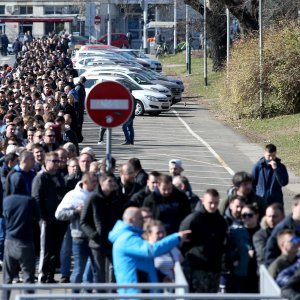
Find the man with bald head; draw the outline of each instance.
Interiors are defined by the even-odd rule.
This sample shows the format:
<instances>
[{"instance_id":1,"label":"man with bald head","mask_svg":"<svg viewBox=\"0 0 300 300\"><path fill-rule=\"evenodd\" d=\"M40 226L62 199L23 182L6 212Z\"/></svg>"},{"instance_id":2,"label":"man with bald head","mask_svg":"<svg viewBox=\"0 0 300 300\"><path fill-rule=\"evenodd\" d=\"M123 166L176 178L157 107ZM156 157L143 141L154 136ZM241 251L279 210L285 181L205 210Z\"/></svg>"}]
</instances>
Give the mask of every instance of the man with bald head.
<instances>
[{"instance_id":1,"label":"man with bald head","mask_svg":"<svg viewBox=\"0 0 300 300\"><path fill-rule=\"evenodd\" d=\"M109 234L109 239L113 244L113 256L114 268L117 284L126 284L142 282L156 282L158 281L153 258L168 252L180 243L181 239L191 232L190 230L178 232L168 236L159 241L154 244L151 244L142 238L143 219L142 214L140 209L135 207L128 207L123 214L123 221L119 220ZM132 288L128 289L119 289L118 292L124 294L141 292L137 289Z\"/></svg>"}]
</instances>

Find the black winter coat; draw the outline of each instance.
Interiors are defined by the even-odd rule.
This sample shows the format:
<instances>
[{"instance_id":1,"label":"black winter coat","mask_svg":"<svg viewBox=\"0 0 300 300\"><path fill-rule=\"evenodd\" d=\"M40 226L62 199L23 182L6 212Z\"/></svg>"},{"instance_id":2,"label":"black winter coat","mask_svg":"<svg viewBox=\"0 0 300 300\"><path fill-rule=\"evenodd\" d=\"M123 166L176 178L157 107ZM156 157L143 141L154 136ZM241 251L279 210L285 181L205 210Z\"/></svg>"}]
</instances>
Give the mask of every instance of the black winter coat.
<instances>
[{"instance_id":1,"label":"black winter coat","mask_svg":"<svg viewBox=\"0 0 300 300\"><path fill-rule=\"evenodd\" d=\"M115 224L117 220L121 219L124 211L123 201L114 193L110 194L109 196L105 196L99 188L98 193L93 195L86 201L81 214L80 224L83 232L88 237L89 241L89 246L94 249L98 249L110 256L111 256L112 246L108 239L108 235L111 230Z\"/></svg>"},{"instance_id":2,"label":"black winter coat","mask_svg":"<svg viewBox=\"0 0 300 300\"><path fill-rule=\"evenodd\" d=\"M65 182L63 177L58 173L54 175L49 174L48 172L42 171L36 175L33 181L32 188L32 195L38 203L39 205L41 215L41 219L49 223L58 222L55 217L55 212L58 206L63 198L65 194Z\"/></svg>"},{"instance_id":3,"label":"black winter coat","mask_svg":"<svg viewBox=\"0 0 300 300\"><path fill-rule=\"evenodd\" d=\"M191 268L195 270L201 270L211 272L220 272L222 268L222 264L225 256L225 248L227 237L227 223L218 211L215 213L208 213L203 206L200 210L189 215L184 219L180 226L180 230L186 230L190 229L192 232L189 236L189 240L182 243L181 249L185 256Z\"/></svg>"},{"instance_id":4,"label":"black winter coat","mask_svg":"<svg viewBox=\"0 0 300 300\"><path fill-rule=\"evenodd\" d=\"M157 191L153 192L148 196L145 199L142 206L149 207L153 214L153 218L161 221L165 224L167 232L170 234L178 231L180 224L187 215L191 213L190 203L189 199L184 192L178 190L177 188L173 187L173 191L169 197L164 197Z\"/></svg>"}]
</instances>

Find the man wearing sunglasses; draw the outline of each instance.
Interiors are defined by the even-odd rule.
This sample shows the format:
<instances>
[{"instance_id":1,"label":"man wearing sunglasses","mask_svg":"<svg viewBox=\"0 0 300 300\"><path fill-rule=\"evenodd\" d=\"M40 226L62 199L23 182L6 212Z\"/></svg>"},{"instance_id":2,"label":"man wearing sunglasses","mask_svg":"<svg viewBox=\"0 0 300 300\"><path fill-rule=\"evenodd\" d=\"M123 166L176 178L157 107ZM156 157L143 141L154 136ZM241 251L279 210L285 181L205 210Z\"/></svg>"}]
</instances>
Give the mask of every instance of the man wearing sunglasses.
<instances>
[{"instance_id":1,"label":"man wearing sunglasses","mask_svg":"<svg viewBox=\"0 0 300 300\"><path fill-rule=\"evenodd\" d=\"M38 173L33 182L32 189L32 196L35 198L39 205L41 216L40 228L41 232L41 248L39 266L39 282L44 283L55 283L54 277L56 265L58 261L62 242L66 230L67 222L59 221L55 218L55 212L65 194L65 183L63 178L58 171L60 162L58 154L54 152L48 152L45 157L45 162L41 172Z\"/></svg>"},{"instance_id":2,"label":"man wearing sunglasses","mask_svg":"<svg viewBox=\"0 0 300 300\"><path fill-rule=\"evenodd\" d=\"M55 132L53 130L49 129L47 129L44 134L44 146L45 152L48 152L55 151L58 147L56 143L56 139Z\"/></svg>"}]
</instances>

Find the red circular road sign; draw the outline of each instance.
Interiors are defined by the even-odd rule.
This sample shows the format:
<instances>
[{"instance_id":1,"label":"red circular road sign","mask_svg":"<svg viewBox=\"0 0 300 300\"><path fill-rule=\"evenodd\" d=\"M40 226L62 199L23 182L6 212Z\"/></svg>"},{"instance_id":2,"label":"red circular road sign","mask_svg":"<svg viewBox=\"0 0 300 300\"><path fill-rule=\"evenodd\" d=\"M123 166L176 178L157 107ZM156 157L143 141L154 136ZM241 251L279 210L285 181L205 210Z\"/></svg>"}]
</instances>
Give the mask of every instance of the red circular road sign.
<instances>
[{"instance_id":1,"label":"red circular road sign","mask_svg":"<svg viewBox=\"0 0 300 300\"><path fill-rule=\"evenodd\" d=\"M101 22L101 17L99 16L95 16L94 21L95 25L99 25Z\"/></svg>"},{"instance_id":2,"label":"red circular road sign","mask_svg":"<svg viewBox=\"0 0 300 300\"><path fill-rule=\"evenodd\" d=\"M119 83L110 81L100 83L96 84L90 91L86 99L86 109L89 116L90 116L94 123L106 128L111 128L116 127L124 123L128 120L132 113L133 109L133 100L129 90Z\"/></svg>"}]
</instances>

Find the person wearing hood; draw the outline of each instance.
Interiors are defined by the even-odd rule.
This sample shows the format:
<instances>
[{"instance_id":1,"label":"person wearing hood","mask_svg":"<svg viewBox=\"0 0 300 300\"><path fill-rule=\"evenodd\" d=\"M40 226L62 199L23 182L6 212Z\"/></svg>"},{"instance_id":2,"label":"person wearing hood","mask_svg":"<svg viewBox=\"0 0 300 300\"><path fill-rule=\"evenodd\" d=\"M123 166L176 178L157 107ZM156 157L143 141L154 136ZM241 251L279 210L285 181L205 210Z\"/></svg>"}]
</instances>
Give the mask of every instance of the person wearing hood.
<instances>
[{"instance_id":1,"label":"person wearing hood","mask_svg":"<svg viewBox=\"0 0 300 300\"><path fill-rule=\"evenodd\" d=\"M253 242L256 253L256 255L258 266L262 264L264 264L264 256L266 244L268 239L271 235L272 231L278 223L279 223L285 218L283 206L279 203L274 203L270 205L269 205L267 209L266 210L266 214L260 223L261 229L256 232L253 237Z\"/></svg>"},{"instance_id":2,"label":"person wearing hood","mask_svg":"<svg viewBox=\"0 0 300 300\"><path fill-rule=\"evenodd\" d=\"M97 278L94 279L95 282L113 282L112 267L108 272L104 266L111 265L112 259L112 246L108 239L108 235L117 220L121 219L124 209L124 204L123 199L119 197L117 191L118 187L113 174L109 173L102 173L99 179L99 186L97 192L87 200L82 210L80 222L82 230L89 240L89 244L92 254Z\"/></svg>"},{"instance_id":3,"label":"person wearing hood","mask_svg":"<svg viewBox=\"0 0 300 300\"><path fill-rule=\"evenodd\" d=\"M74 266L73 271L71 275L71 283L82 283L82 278L88 257L92 257L90 249L88 246L88 238L83 232L80 225L80 214L85 203L92 195L97 184L97 180L96 176L92 173L85 173L82 178L82 180L78 182L74 190L69 191L64 197L62 201L57 208L55 214L56 219L63 221L70 221L71 225L72 247L74 258Z\"/></svg>"},{"instance_id":4,"label":"person wearing hood","mask_svg":"<svg viewBox=\"0 0 300 300\"><path fill-rule=\"evenodd\" d=\"M242 225L241 212L246 203L246 198L245 198L242 196L236 195L236 196L229 200L229 205L225 211L224 218L226 221L229 227L233 225Z\"/></svg>"},{"instance_id":5,"label":"person wearing hood","mask_svg":"<svg viewBox=\"0 0 300 300\"><path fill-rule=\"evenodd\" d=\"M109 235L109 239L113 246L113 254L114 270L116 278L116 282L119 284L132 284L142 282L154 283L158 282L157 273L154 264L154 258L168 252L180 243L180 241L188 234L192 232L190 230L186 230L174 233L160 240L153 244L151 244L142 238L143 230L143 219L140 208L130 207L125 210L123 216L123 220L118 220ZM119 294L135 294L140 292L140 290L136 288L118 289Z\"/></svg>"},{"instance_id":6,"label":"person wearing hood","mask_svg":"<svg viewBox=\"0 0 300 300\"><path fill-rule=\"evenodd\" d=\"M36 175L35 171L31 169L34 167L35 161L33 153L31 151L23 150L20 155L19 159L20 163L13 167L13 168L10 172L7 177L6 184L6 196L13 194L17 194L30 196L31 194L32 183L34 178Z\"/></svg>"},{"instance_id":7,"label":"person wearing hood","mask_svg":"<svg viewBox=\"0 0 300 300\"><path fill-rule=\"evenodd\" d=\"M265 199L268 205L276 202L280 203L284 206L283 198L282 187L286 186L289 182L289 178L287 170L285 166L277 156L277 150L276 146L272 144L268 144L265 148L264 155L254 166L252 170L253 184L257 195Z\"/></svg>"}]
</instances>

